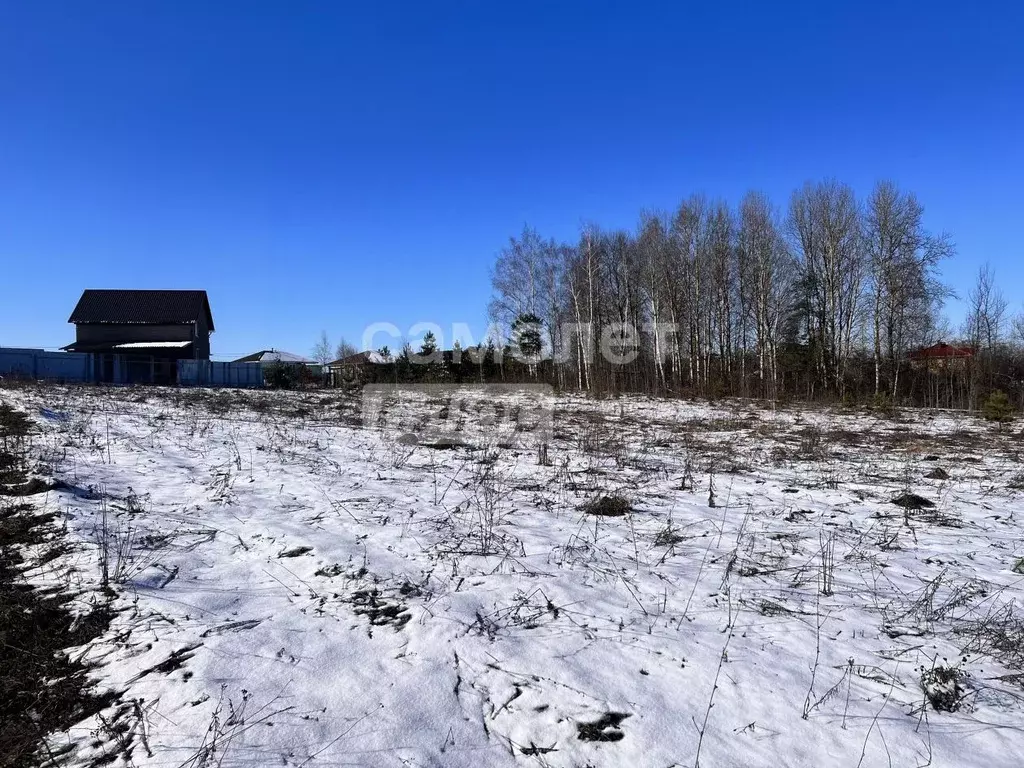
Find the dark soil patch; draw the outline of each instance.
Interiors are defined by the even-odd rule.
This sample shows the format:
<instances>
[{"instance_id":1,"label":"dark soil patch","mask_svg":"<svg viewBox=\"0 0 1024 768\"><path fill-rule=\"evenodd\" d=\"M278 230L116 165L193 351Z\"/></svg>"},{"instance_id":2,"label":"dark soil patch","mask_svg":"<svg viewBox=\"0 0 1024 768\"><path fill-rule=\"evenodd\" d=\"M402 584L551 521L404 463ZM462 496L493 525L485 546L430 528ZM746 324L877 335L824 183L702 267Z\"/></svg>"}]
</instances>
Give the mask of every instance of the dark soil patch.
<instances>
[{"instance_id":1,"label":"dark soil patch","mask_svg":"<svg viewBox=\"0 0 1024 768\"><path fill-rule=\"evenodd\" d=\"M38 478L32 478L25 482L20 484L0 485L0 495L19 497L25 497L47 492L57 487L56 485L49 483Z\"/></svg>"},{"instance_id":2,"label":"dark soil patch","mask_svg":"<svg viewBox=\"0 0 1024 768\"><path fill-rule=\"evenodd\" d=\"M66 730L117 702L118 692L97 692L90 677L91 666L69 659L63 649L87 644L106 632L114 613L106 602L94 603L92 609L83 615L80 607L88 596L55 588L35 588L25 577L27 571L59 556L66 549L60 529L54 523L55 512L37 513L29 503L0 504L0 693L0 766L7 768L27 768L55 760L75 749L73 742L44 754L44 738L49 734ZM5 482L23 486L32 484L25 480L20 454L24 453L23 441L30 428L25 416L0 403L0 450ZM48 544L40 556L26 558L26 547ZM129 750L131 738L126 738L120 747Z\"/></svg>"},{"instance_id":3,"label":"dark soil patch","mask_svg":"<svg viewBox=\"0 0 1024 768\"><path fill-rule=\"evenodd\" d=\"M959 710L966 695L963 683L967 676L961 669L954 667L938 666L923 673L921 683L929 702L936 711L947 712L954 712Z\"/></svg>"},{"instance_id":4,"label":"dark soil patch","mask_svg":"<svg viewBox=\"0 0 1024 768\"><path fill-rule=\"evenodd\" d=\"M930 509L935 507L935 503L926 498L914 493L904 493L892 500L892 503L905 509L912 510Z\"/></svg>"},{"instance_id":5,"label":"dark soil patch","mask_svg":"<svg viewBox=\"0 0 1024 768\"><path fill-rule=\"evenodd\" d=\"M655 546L663 547L668 547L673 546L684 541L686 539L669 526L657 533L654 539Z\"/></svg>"},{"instance_id":6,"label":"dark soil patch","mask_svg":"<svg viewBox=\"0 0 1024 768\"><path fill-rule=\"evenodd\" d=\"M408 596L419 597L423 595L423 591L420 585L414 584L408 581L404 581L402 585L399 588L399 593L403 596Z\"/></svg>"},{"instance_id":7,"label":"dark soil patch","mask_svg":"<svg viewBox=\"0 0 1024 768\"><path fill-rule=\"evenodd\" d=\"M312 551L314 547L308 546L296 546L296 547L280 552L278 556L280 558L292 558L301 556Z\"/></svg>"},{"instance_id":8,"label":"dark soil patch","mask_svg":"<svg viewBox=\"0 0 1024 768\"><path fill-rule=\"evenodd\" d=\"M947 480L951 477L944 469L940 468L936 468L923 476L927 479L940 480Z\"/></svg>"},{"instance_id":9,"label":"dark soil patch","mask_svg":"<svg viewBox=\"0 0 1024 768\"><path fill-rule=\"evenodd\" d=\"M624 734L619 727L624 720L631 715L624 713L609 712L596 721L589 723L577 723L578 738L583 741L600 742L615 742L624 739Z\"/></svg>"},{"instance_id":10,"label":"dark soil patch","mask_svg":"<svg viewBox=\"0 0 1024 768\"><path fill-rule=\"evenodd\" d=\"M605 495L595 498L584 505L583 511L596 516L615 517L623 516L631 511L632 507L629 501L623 497L615 495Z\"/></svg>"},{"instance_id":11,"label":"dark soil patch","mask_svg":"<svg viewBox=\"0 0 1024 768\"><path fill-rule=\"evenodd\" d=\"M23 483L26 478L20 468L17 458L14 454L0 450L0 487L5 487L10 485Z\"/></svg>"},{"instance_id":12,"label":"dark soil patch","mask_svg":"<svg viewBox=\"0 0 1024 768\"><path fill-rule=\"evenodd\" d=\"M106 632L113 614L105 603L98 604L86 615L76 617L70 609L80 596L53 589L35 588L26 582L23 573L38 563L26 562L21 552L22 547L56 538L58 533L50 515L35 515L29 506L0 509L0 625L3 629L3 641L0 645L0 765L16 768L40 765L42 740L46 734L68 730L76 724L111 705L119 697L116 692L97 693L89 677L90 667L71 660L62 649L86 644Z\"/></svg>"},{"instance_id":13,"label":"dark soil patch","mask_svg":"<svg viewBox=\"0 0 1024 768\"><path fill-rule=\"evenodd\" d=\"M456 438L441 437L431 442L424 442L420 443L423 447L436 450L453 450L459 448L466 448L470 450L475 450L472 445L460 439Z\"/></svg>"},{"instance_id":14,"label":"dark soil patch","mask_svg":"<svg viewBox=\"0 0 1024 768\"><path fill-rule=\"evenodd\" d=\"M353 593L351 600L356 614L368 618L372 626L391 626L398 631L412 618L405 606L400 603L392 601L382 597L377 588L359 590Z\"/></svg>"},{"instance_id":15,"label":"dark soil patch","mask_svg":"<svg viewBox=\"0 0 1024 768\"><path fill-rule=\"evenodd\" d=\"M342 574L346 570L339 564L332 564L332 565L320 568L316 570L314 575L327 578L332 578Z\"/></svg>"},{"instance_id":16,"label":"dark soil patch","mask_svg":"<svg viewBox=\"0 0 1024 768\"><path fill-rule=\"evenodd\" d=\"M0 403L0 440L4 444L11 441L26 437L30 434L32 425L26 415L4 403Z\"/></svg>"},{"instance_id":17,"label":"dark soil patch","mask_svg":"<svg viewBox=\"0 0 1024 768\"><path fill-rule=\"evenodd\" d=\"M813 510L791 510L788 515L784 519L788 522L801 522L806 519L806 516L811 516L815 514Z\"/></svg>"}]
</instances>

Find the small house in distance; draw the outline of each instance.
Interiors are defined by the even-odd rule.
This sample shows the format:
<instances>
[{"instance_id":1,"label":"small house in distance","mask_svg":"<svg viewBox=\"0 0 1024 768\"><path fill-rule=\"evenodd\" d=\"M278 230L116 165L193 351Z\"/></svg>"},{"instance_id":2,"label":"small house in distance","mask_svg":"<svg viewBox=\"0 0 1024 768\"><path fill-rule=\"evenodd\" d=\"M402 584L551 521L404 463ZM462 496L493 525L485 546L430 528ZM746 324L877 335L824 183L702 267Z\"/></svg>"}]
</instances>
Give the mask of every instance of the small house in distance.
<instances>
[{"instance_id":1,"label":"small house in distance","mask_svg":"<svg viewBox=\"0 0 1024 768\"><path fill-rule=\"evenodd\" d=\"M314 361L296 354L273 349L267 349L242 357L232 362L239 363L254 363L269 364L276 363L298 365L313 365Z\"/></svg>"},{"instance_id":2,"label":"small house in distance","mask_svg":"<svg viewBox=\"0 0 1024 768\"><path fill-rule=\"evenodd\" d=\"M271 348L259 351L233 361L235 363L259 365L263 375L263 381L266 386L288 388L312 386L320 382L322 375L321 366L314 361L297 354Z\"/></svg>"},{"instance_id":3,"label":"small house in distance","mask_svg":"<svg viewBox=\"0 0 1024 768\"><path fill-rule=\"evenodd\" d=\"M948 370L959 370L965 368L967 363L975 354L975 349L965 346L955 346L941 341L936 344L910 352L908 358L913 369L922 369L934 372Z\"/></svg>"},{"instance_id":4,"label":"small house in distance","mask_svg":"<svg viewBox=\"0 0 1024 768\"><path fill-rule=\"evenodd\" d=\"M328 384L333 387L355 388L374 381L378 378L373 374L374 369L381 366L386 366L394 361L382 355L379 351L372 350L355 353L336 360L328 364Z\"/></svg>"},{"instance_id":5,"label":"small house in distance","mask_svg":"<svg viewBox=\"0 0 1024 768\"><path fill-rule=\"evenodd\" d=\"M96 379L103 382L169 384L177 383L177 360L210 360L210 334L215 330L207 294L202 290L108 290L86 289L68 320L76 327L76 341L64 347L65 351L95 354Z\"/></svg>"}]
</instances>

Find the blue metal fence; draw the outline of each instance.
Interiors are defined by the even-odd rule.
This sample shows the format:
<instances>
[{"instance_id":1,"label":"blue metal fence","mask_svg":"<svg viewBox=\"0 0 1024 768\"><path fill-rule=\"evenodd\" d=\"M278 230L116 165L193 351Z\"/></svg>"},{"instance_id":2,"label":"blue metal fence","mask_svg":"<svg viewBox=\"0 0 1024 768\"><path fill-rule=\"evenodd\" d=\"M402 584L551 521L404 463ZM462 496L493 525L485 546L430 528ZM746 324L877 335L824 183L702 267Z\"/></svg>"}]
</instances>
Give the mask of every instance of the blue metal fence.
<instances>
[{"instance_id":1,"label":"blue metal fence","mask_svg":"<svg viewBox=\"0 0 1024 768\"><path fill-rule=\"evenodd\" d=\"M178 365L178 383L183 386L238 387L262 387L264 383L262 366L257 363L222 362L203 360L179 360Z\"/></svg>"},{"instance_id":2,"label":"blue metal fence","mask_svg":"<svg viewBox=\"0 0 1024 768\"><path fill-rule=\"evenodd\" d=\"M110 383L159 383L160 379L154 376L152 360L135 360L131 356L62 352L51 352L39 349L9 348L0 347L0 376L20 379L86 383L102 381ZM265 384L261 364L220 362L201 360L179 360L177 364L177 383L184 386L232 387L261 387ZM165 376L166 381L173 381L172 376Z\"/></svg>"},{"instance_id":3,"label":"blue metal fence","mask_svg":"<svg viewBox=\"0 0 1024 768\"><path fill-rule=\"evenodd\" d=\"M92 382L96 380L94 356L85 353L49 352L40 349L0 348L0 376L39 380L43 379L72 382Z\"/></svg>"}]
</instances>

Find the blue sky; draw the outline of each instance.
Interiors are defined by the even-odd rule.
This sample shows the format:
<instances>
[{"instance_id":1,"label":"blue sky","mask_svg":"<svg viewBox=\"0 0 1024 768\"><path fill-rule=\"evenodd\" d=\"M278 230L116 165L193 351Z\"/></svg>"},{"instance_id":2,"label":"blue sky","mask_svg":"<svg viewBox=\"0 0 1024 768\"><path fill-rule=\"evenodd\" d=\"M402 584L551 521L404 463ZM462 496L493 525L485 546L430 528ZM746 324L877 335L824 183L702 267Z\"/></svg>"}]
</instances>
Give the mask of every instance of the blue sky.
<instances>
[{"instance_id":1,"label":"blue sky","mask_svg":"<svg viewBox=\"0 0 1024 768\"><path fill-rule=\"evenodd\" d=\"M929 228L952 233L960 254L944 268L945 279L965 294L981 262L991 262L1014 311L1024 302L1024 11L1016 4L861 2L856 3L422 2L12 2L1 0L0 13L0 345L57 347L74 338L67 317L85 287L206 288L215 316L214 354L228 358L271 346L307 354L321 330L356 341L370 322L468 324L482 334L494 254L527 222L547 235L574 240L581 221L632 227L643 208L671 208L693 191L735 200L749 187L767 191L780 206L804 180L836 176L865 193L884 176L919 194Z\"/></svg>"}]
</instances>

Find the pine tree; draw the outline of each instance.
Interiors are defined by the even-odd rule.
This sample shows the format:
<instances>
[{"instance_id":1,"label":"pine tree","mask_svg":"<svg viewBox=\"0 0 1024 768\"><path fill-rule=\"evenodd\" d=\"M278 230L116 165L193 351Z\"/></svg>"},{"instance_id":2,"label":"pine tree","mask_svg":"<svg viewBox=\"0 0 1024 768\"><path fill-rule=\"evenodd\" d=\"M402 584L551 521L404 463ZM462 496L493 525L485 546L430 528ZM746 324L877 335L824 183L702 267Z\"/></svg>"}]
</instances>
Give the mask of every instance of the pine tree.
<instances>
[{"instance_id":1,"label":"pine tree","mask_svg":"<svg viewBox=\"0 0 1024 768\"><path fill-rule=\"evenodd\" d=\"M523 313L516 318L511 327L513 341L520 354L527 360L533 363L539 358L542 348L542 321L537 315L530 313Z\"/></svg>"},{"instance_id":2,"label":"pine tree","mask_svg":"<svg viewBox=\"0 0 1024 768\"><path fill-rule=\"evenodd\" d=\"M425 356L432 356L437 350L436 337L432 331L427 331L422 340L420 351L420 355Z\"/></svg>"},{"instance_id":3,"label":"pine tree","mask_svg":"<svg viewBox=\"0 0 1024 768\"><path fill-rule=\"evenodd\" d=\"M1000 390L997 390L992 392L986 401L983 406L984 419L995 422L1000 425L1011 422L1015 419L1014 409L1006 393Z\"/></svg>"}]
</instances>

